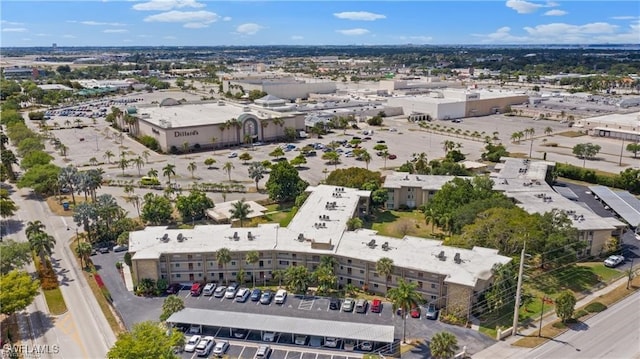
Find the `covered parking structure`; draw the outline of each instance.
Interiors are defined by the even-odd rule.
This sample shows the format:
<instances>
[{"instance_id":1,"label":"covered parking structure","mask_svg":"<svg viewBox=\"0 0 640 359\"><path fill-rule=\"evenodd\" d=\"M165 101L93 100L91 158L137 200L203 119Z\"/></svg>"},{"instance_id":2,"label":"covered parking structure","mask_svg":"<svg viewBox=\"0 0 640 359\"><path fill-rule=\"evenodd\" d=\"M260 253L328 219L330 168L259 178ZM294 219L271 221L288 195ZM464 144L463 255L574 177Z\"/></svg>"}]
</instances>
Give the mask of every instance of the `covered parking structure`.
<instances>
[{"instance_id":1,"label":"covered parking structure","mask_svg":"<svg viewBox=\"0 0 640 359\"><path fill-rule=\"evenodd\" d=\"M640 201L628 192L620 191L615 192L604 186L589 186L589 190L610 208L633 228L637 231L640 226Z\"/></svg>"},{"instance_id":2,"label":"covered parking structure","mask_svg":"<svg viewBox=\"0 0 640 359\"><path fill-rule=\"evenodd\" d=\"M283 334L316 336L325 338L329 337L354 340L358 343L365 341L369 341L377 344L390 345L394 342L394 326L312 319L247 313L190 308L186 308L173 314L167 319L167 323L197 325L235 329L243 329L261 332L261 337L264 332L274 332Z\"/></svg>"}]
</instances>

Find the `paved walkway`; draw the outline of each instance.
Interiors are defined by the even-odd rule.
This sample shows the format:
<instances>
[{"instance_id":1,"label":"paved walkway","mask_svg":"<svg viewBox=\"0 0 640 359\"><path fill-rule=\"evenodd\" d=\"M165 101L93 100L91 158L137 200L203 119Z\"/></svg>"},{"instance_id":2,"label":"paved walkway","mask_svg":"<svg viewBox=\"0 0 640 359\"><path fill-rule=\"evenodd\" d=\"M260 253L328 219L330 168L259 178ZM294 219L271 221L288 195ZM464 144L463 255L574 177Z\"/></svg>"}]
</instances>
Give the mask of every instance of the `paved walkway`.
<instances>
[{"instance_id":1,"label":"paved walkway","mask_svg":"<svg viewBox=\"0 0 640 359\"><path fill-rule=\"evenodd\" d=\"M511 345L523 336L536 335L539 329L536 325L535 327L520 329L518 336L510 336L502 340L478 353L471 356L475 359L496 359L521 358L533 348L524 348ZM575 308L579 308L586 305L593 300L604 294L608 293L622 285L626 286L628 278L624 277L607 286L588 295L577 301ZM554 311L543 318L543 327L553 322L558 319Z\"/></svg>"},{"instance_id":2,"label":"paved walkway","mask_svg":"<svg viewBox=\"0 0 640 359\"><path fill-rule=\"evenodd\" d=\"M123 271L123 275L126 289L131 292L135 291L134 290L134 286L130 268L128 265L124 264L122 265Z\"/></svg>"}]
</instances>

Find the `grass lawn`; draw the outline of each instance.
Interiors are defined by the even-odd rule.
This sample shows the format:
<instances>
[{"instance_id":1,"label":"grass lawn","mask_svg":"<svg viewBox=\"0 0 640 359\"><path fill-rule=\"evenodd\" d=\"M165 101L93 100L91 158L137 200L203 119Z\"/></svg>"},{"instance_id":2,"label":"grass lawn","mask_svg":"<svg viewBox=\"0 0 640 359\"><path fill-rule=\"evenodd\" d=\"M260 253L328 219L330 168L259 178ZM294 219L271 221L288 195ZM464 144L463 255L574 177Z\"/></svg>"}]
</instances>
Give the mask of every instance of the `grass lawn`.
<instances>
[{"instance_id":1,"label":"grass lawn","mask_svg":"<svg viewBox=\"0 0 640 359\"><path fill-rule=\"evenodd\" d=\"M283 205L276 204L266 205L267 210L266 213L267 221L273 223L278 223L282 227L286 227L290 222L297 212L298 208L293 206L293 204L281 204Z\"/></svg>"},{"instance_id":2,"label":"grass lawn","mask_svg":"<svg viewBox=\"0 0 640 359\"><path fill-rule=\"evenodd\" d=\"M73 216L73 206L72 199L70 195L62 195L60 200L57 195L47 197L46 201L50 209L55 215L62 216ZM76 204L84 202L84 196L75 196ZM62 206L61 202L68 202L70 205L69 210L65 211Z\"/></svg>"},{"instance_id":3,"label":"grass lawn","mask_svg":"<svg viewBox=\"0 0 640 359\"><path fill-rule=\"evenodd\" d=\"M588 263L581 263L577 266L582 266L590 268L600 279L601 281L606 282L610 282L619 278L625 275L624 273L619 270L607 267L601 262L592 262Z\"/></svg>"},{"instance_id":4,"label":"grass lawn","mask_svg":"<svg viewBox=\"0 0 640 359\"><path fill-rule=\"evenodd\" d=\"M43 290L43 294L47 303L49 310L52 315L59 315L64 314L68 310L60 289L60 288L49 290Z\"/></svg>"},{"instance_id":5,"label":"grass lawn","mask_svg":"<svg viewBox=\"0 0 640 359\"><path fill-rule=\"evenodd\" d=\"M558 135L571 138L584 136L586 135L584 132L580 131L573 131L569 130L571 131L566 131L558 133L555 133Z\"/></svg>"},{"instance_id":6,"label":"grass lawn","mask_svg":"<svg viewBox=\"0 0 640 359\"><path fill-rule=\"evenodd\" d=\"M433 234L431 225L426 225L423 212L417 211L402 211L388 210L376 214L373 222L364 223L364 227L378 231L379 235L401 238L407 235L422 237L428 237ZM437 228L434 229L437 233Z\"/></svg>"}]
</instances>

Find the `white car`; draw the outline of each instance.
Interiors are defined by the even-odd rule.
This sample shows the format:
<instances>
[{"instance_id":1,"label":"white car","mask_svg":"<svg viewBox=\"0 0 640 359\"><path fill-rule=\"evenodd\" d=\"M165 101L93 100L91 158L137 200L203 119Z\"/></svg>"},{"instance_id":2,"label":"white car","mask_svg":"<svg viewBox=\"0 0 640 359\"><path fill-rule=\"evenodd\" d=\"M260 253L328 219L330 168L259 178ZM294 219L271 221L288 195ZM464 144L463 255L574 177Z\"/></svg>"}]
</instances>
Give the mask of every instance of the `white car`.
<instances>
[{"instance_id":1,"label":"white car","mask_svg":"<svg viewBox=\"0 0 640 359\"><path fill-rule=\"evenodd\" d=\"M371 351L373 348L373 343L369 341L363 341L360 345L361 350L366 351Z\"/></svg>"},{"instance_id":2,"label":"white car","mask_svg":"<svg viewBox=\"0 0 640 359\"><path fill-rule=\"evenodd\" d=\"M274 342L275 340L276 333L274 332L265 332L263 335L263 341L268 342Z\"/></svg>"},{"instance_id":3,"label":"white car","mask_svg":"<svg viewBox=\"0 0 640 359\"><path fill-rule=\"evenodd\" d=\"M209 296L213 295L216 285L215 283L207 283L204 288L202 294L205 296Z\"/></svg>"},{"instance_id":4,"label":"white car","mask_svg":"<svg viewBox=\"0 0 640 359\"><path fill-rule=\"evenodd\" d=\"M277 304L282 304L285 302L287 295L287 291L283 289L279 289L276 293L275 297L274 298L274 302Z\"/></svg>"},{"instance_id":5,"label":"white car","mask_svg":"<svg viewBox=\"0 0 640 359\"><path fill-rule=\"evenodd\" d=\"M294 338L294 343L297 345L306 345L308 337L305 335L296 335Z\"/></svg>"},{"instance_id":6,"label":"white car","mask_svg":"<svg viewBox=\"0 0 640 359\"><path fill-rule=\"evenodd\" d=\"M625 261L625 258L621 255L611 255L604 261L604 265L608 267L612 267L612 268L617 266Z\"/></svg>"},{"instance_id":7,"label":"white car","mask_svg":"<svg viewBox=\"0 0 640 359\"><path fill-rule=\"evenodd\" d=\"M229 347L229 342L225 340L222 340L217 342L213 350L213 355L217 356L221 356L225 354Z\"/></svg>"},{"instance_id":8,"label":"white car","mask_svg":"<svg viewBox=\"0 0 640 359\"><path fill-rule=\"evenodd\" d=\"M209 355L215 344L215 342L214 337L210 336L205 336L199 343L196 347L196 354L201 357L205 357Z\"/></svg>"},{"instance_id":9,"label":"white car","mask_svg":"<svg viewBox=\"0 0 640 359\"><path fill-rule=\"evenodd\" d=\"M338 339L333 337L326 337L325 339L324 346L331 348L336 348L338 345Z\"/></svg>"},{"instance_id":10,"label":"white car","mask_svg":"<svg viewBox=\"0 0 640 359\"><path fill-rule=\"evenodd\" d=\"M238 157L238 153L236 152L232 152L228 154L228 158L234 158Z\"/></svg>"},{"instance_id":11,"label":"white car","mask_svg":"<svg viewBox=\"0 0 640 359\"><path fill-rule=\"evenodd\" d=\"M238 286L234 283L233 283L226 288L225 297L227 299L234 299L236 295L238 288Z\"/></svg>"},{"instance_id":12,"label":"white car","mask_svg":"<svg viewBox=\"0 0 640 359\"><path fill-rule=\"evenodd\" d=\"M184 349L185 352L194 352L197 346L201 340L201 338L199 335L195 335L191 337L190 337L188 341L186 343Z\"/></svg>"}]
</instances>

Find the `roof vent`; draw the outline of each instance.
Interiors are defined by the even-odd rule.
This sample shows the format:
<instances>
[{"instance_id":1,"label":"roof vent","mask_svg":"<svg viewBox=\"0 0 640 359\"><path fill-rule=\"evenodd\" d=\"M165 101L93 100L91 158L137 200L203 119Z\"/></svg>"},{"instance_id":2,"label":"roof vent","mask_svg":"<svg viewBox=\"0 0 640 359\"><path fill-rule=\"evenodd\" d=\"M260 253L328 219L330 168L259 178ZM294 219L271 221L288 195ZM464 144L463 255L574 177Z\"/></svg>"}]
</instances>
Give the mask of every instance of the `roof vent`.
<instances>
[{"instance_id":1,"label":"roof vent","mask_svg":"<svg viewBox=\"0 0 640 359\"><path fill-rule=\"evenodd\" d=\"M446 259L445 254L444 250L443 252L442 250L438 255L437 257L442 261L444 261Z\"/></svg>"},{"instance_id":2,"label":"roof vent","mask_svg":"<svg viewBox=\"0 0 640 359\"><path fill-rule=\"evenodd\" d=\"M375 239L371 239L367 244L368 247L371 248L375 248L376 244L376 243Z\"/></svg>"},{"instance_id":3,"label":"roof vent","mask_svg":"<svg viewBox=\"0 0 640 359\"><path fill-rule=\"evenodd\" d=\"M170 239L168 233L166 233L159 239L163 242L168 242Z\"/></svg>"},{"instance_id":4,"label":"roof vent","mask_svg":"<svg viewBox=\"0 0 640 359\"><path fill-rule=\"evenodd\" d=\"M298 234L297 240L302 242L303 240L304 242L304 235L303 233L299 233L299 236Z\"/></svg>"},{"instance_id":5,"label":"roof vent","mask_svg":"<svg viewBox=\"0 0 640 359\"><path fill-rule=\"evenodd\" d=\"M384 251L388 251L390 249L389 244L388 242L384 242L381 247Z\"/></svg>"},{"instance_id":6,"label":"roof vent","mask_svg":"<svg viewBox=\"0 0 640 359\"><path fill-rule=\"evenodd\" d=\"M248 241L249 240L253 240L254 238L251 232L249 231L247 234Z\"/></svg>"},{"instance_id":7,"label":"roof vent","mask_svg":"<svg viewBox=\"0 0 640 359\"><path fill-rule=\"evenodd\" d=\"M454 261L459 264L462 262L460 255L460 253L455 253L454 257Z\"/></svg>"},{"instance_id":8,"label":"roof vent","mask_svg":"<svg viewBox=\"0 0 640 359\"><path fill-rule=\"evenodd\" d=\"M185 238L184 237L182 233L179 233L177 236L177 241L180 242L184 241Z\"/></svg>"},{"instance_id":9,"label":"roof vent","mask_svg":"<svg viewBox=\"0 0 640 359\"><path fill-rule=\"evenodd\" d=\"M232 238L237 241L237 240L241 239L240 238L237 231L235 232L234 233Z\"/></svg>"}]
</instances>

